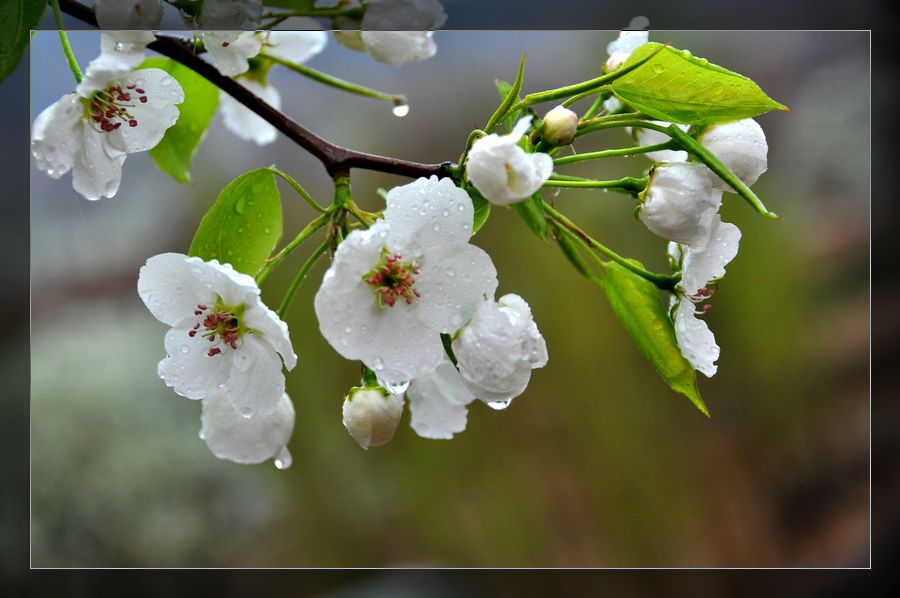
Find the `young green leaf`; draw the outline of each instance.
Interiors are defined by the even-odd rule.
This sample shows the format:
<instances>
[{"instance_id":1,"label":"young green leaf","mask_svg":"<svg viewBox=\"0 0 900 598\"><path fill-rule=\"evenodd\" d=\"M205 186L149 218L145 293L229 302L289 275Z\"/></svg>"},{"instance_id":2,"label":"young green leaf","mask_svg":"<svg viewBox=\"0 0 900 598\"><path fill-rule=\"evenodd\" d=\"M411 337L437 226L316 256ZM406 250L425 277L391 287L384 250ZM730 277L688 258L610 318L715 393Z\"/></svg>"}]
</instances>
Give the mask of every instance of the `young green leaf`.
<instances>
[{"instance_id":1,"label":"young green leaf","mask_svg":"<svg viewBox=\"0 0 900 598\"><path fill-rule=\"evenodd\" d=\"M465 189L472 200L474 208L474 219L472 231L473 236L481 228L489 217L491 206L490 202L482 196L474 186L470 185Z\"/></svg>"},{"instance_id":2,"label":"young green leaf","mask_svg":"<svg viewBox=\"0 0 900 598\"><path fill-rule=\"evenodd\" d=\"M519 110L509 112L503 120L505 126L507 131L511 131L518 119L525 114L525 109L521 109ZM502 101L507 97L513 86L504 81L498 79L494 81ZM521 98L517 96L514 99L517 103Z\"/></svg>"},{"instance_id":3,"label":"young green leaf","mask_svg":"<svg viewBox=\"0 0 900 598\"><path fill-rule=\"evenodd\" d=\"M600 282L615 313L642 352L672 389L688 398L703 413L708 416L708 411L699 393L696 382L696 373L680 352L677 344L673 325L654 285L642 277L614 262L605 262Z\"/></svg>"},{"instance_id":4,"label":"young green leaf","mask_svg":"<svg viewBox=\"0 0 900 598\"><path fill-rule=\"evenodd\" d=\"M230 263L237 270L255 277L270 255L282 234L282 213L280 196L273 173L267 167L245 173L236 178L223 189L214 204L202 219L188 253L206 260L217 259L223 263Z\"/></svg>"},{"instance_id":5,"label":"young green leaf","mask_svg":"<svg viewBox=\"0 0 900 598\"><path fill-rule=\"evenodd\" d=\"M215 113L219 97L217 87L190 69L170 59L153 57L147 59L137 68L157 68L165 71L178 81L184 91L185 99L178 107L180 113L177 123L168 129L160 143L148 151L160 169L182 183L191 183L190 169L193 157L202 140Z\"/></svg>"},{"instance_id":6,"label":"young green leaf","mask_svg":"<svg viewBox=\"0 0 900 598\"><path fill-rule=\"evenodd\" d=\"M526 200L512 205L513 209L525 222L533 232L543 239L547 239L547 222L544 215L543 202L540 190L539 190Z\"/></svg>"},{"instance_id":7,"label":"young green leaf","mask_svg":"<svg viewBox=\"0 0 900 598\"><path fill-rule=\"evenodd\" d=\"M494 81L501 95L502 100L500 105L491 117L484 129L486 133L491 133L504 118L507 118L507 125L511 131L511 127L508 123L508 119L513 119L513 124L515 121L515 114L508 114L511 107L520 100L519 96L522 86L526 56L523 54L515 81L504 93L503 89L507 84L499 80Z\"/></svg>"},{"instance_id":8,"label":"young green leaf","mask_svg":"<svg viewBox=\"0 0 900 598\"><path fill-rule=\"evenodd\" d=\"M612 91L622 101L655 118L669 122L698 125L749 118L775 109L790 110L785 106L767 96L754 81L748 78L671 47L665 47L649 60L612 83ZM625 65L640 61L661 48L659 43L646 43L632 53Z\"/></svg>"},{"instance_id":9,"label":"young green leaf","mask_svg":"<svg viewBox=\"0 0 900 598\"><path fill-rule=\"evenodd\" d=\"M37 28L47 4L46 0L7 0L0 3L0 81L9 76L16 68L29 42L30 30Z\"/></svg>"}]
</instances>

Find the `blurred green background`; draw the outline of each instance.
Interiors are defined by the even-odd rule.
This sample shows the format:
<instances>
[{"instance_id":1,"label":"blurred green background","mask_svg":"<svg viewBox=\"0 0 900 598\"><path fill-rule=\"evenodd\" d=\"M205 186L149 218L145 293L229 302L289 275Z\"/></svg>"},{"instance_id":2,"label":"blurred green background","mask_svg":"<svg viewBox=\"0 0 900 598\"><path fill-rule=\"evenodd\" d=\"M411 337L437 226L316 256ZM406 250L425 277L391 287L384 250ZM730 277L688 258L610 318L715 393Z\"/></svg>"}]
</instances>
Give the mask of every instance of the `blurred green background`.
<instances>
[{"instance_id":1,"label":"blurred green background","mask_svg":"<svg viewBox=\"0 0 900 598\"><path fill-rule=\"evenodd\" d=\"M178 397L155 375L166 327L151 317L136 294L137 271L147 257L165 251L186 252L195 226L224 184L248 169L275 163L301 181L320 201L329 201L330 181L318 163L286 139L262 148L235 138L216 119L195 161L193 185L183 186L159 172L147 154L129 155L117 197L90 203L72 191L69 175L55 182L32 166L31 227L32 331L32 565L36 567L285 566L316 567L443 566L864 566L869 561L868 437L869 33L863 32L662 32L650 36L748 76L794 112L760 116L770 144L769 170L754 188L783 221L764 221L736 196L727 195L722 216L743 230L741 248L707 318L722 349L718 376L699 382L713 417L707 419L662 383L617 322L600 291L581 280L556 248L537 240L511 210L497 209L473 241L491 254L500 275L499 294L517 292L529 302L549 347L549 365L535 372L527 392L503 413L473 404L467 430L450 442L421 439L408 427L408 412L391 444L364 453L341 426L340 400L358 376L358 365L339 358L319 335L311 301L326 263L318 263L287 316L300 365L287 379L297 413L290 470L217 461L198 437L200 404ZM493 78L513 79L520 55L527 51L526 93L596 77L615 32L446 32L437 32L438 56L396 70L333 43L309 65L341 77L409 96L412 111L397 119L385 103L349 96L277 69L273 74L288 114L333 141L364 150L427 162L456 160L471 129L483 125L498 103ZM555 200L558 208L615 250L663 271L665 244L634 220L628 196L596 191L564 191ZM54 32L38 32L32 43L32 118L73 86ZM638 174L649 164L638 156L566 167L563 172L603 178ZM374 189L405 183L403 178L359 171L352 179L356 199L370 210L380 206ZM268 279L262 296L275 305L311 246ZM284 185L285 236L291 237L313 213ZM99 51L99 33L70 33L83 68ZM579 152L629 143L622 131L608 131L575 144Z\"/></svg>"}]
</instances>

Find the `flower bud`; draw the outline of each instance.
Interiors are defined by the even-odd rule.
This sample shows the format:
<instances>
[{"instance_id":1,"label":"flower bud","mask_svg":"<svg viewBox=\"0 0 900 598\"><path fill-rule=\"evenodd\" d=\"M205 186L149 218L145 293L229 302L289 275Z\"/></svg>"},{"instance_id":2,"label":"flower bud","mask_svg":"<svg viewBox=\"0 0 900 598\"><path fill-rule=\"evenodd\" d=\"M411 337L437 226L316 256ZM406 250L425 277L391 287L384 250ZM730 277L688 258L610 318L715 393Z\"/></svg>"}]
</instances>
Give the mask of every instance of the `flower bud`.
<instances>
[{"instance_id":1,"label":"flower bud","mask_svg":"<svg viewBox=\"0 0 900 598\"><path fill-rule=\"evenodd\" d=\"M548 112L544 118L541 133L543 140L554 146L568 145L574 140L579 119L578 115L574 112L562 106L557 106Z\"/></svg>"},{"instance_id":2,"label":"flower bud","mask_svg":"<svg viewBox=\"0 0 900 598\"><path fill-rule=\"evenodd\" d=\"M721 203L722 192L713 186L713 176L706 166L694 163L668 162L657 165L653 170L640 207L639 218L654 233L666 239L689 245L704 244L709 237L711 222Z\"/></svg>"},{"instance_id":3,"label":"flower bud","mask_svg":"<svg viewBox=\"0 0 900 598\"><path fill-rule=\"evenodd\" d=\"M373 388L352 388L344 401L342 410L344 426L361 447L366 450L370 447L375 447L383 445L390 441L396 430L402 414L403 404L401 397L389 393L381 387Z\"/></svg>"},{"instance_id":4,"label":"flower bud","mask_svg":"<svg viewBox=\"0 0 900 598\"><path fill-rule=\"evenodd\" d=\"M768 147L765 135L759 124L753 119L742 120L711 126L700 135L698 141L720 160L740 179L749 186L755 183L761 174L767 170L767 155ZM714 184L722 189L730 190L730 186L718 177L714 177Z\"/></svg>"}]
</instances>

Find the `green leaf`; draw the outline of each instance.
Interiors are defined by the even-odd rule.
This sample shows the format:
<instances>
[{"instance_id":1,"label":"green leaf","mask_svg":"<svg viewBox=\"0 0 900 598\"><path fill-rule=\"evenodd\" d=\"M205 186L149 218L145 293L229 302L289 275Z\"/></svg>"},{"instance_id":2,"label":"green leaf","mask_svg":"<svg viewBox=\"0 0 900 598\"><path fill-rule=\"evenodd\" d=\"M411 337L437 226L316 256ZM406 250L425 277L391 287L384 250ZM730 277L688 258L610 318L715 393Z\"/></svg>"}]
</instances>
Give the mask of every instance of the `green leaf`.
<instances>
[{"instance_id":1,"label":"green leaf","mask_svg":"<svg viewBox=\"0 0 900 598\"><path fill-rule=\"evenodd\" d=\"M520 100L520 93L523 82L524 69L526 57L523 53L515 81L510 85L500 80L495 80L495 84L500 94L502 100L500 105L489 120L484 130L488 133L492 132L504 117L509 131L512 129L511 121L514 126L518 112L507 114L511 107Z\"/></svg>"},{"instance_id":2,"label":"green leaf","mask_svg":"<svg viewBox=\"0 0 900 598\"><path fill-rule=\"evenodd\" d=\"M666 47L652 58L637 68L614 81L611 86L614 94L622 101L655 118L670 122L697 125L748 118L776 109L790 110L785 106L768 97L751 79L670 47ZM659 43L646 43L632 53L625 65L639 61L661 48Z\"/></svg>"},{"instance_id":3,"label":"green leaf","mask_svg":"<svg viewBox=\"0 0 900 598\"><path fill-rule=\"evenodd\" d=\"M473 236L484 224L489 217L491 206L490 202L481 195L475 187L470 185L466 187L466 190L472 200L474 208L474 219L472 232Z\"/></svg>"},{"instance_id":4,"label":"green leaf","mask_svg":"<svg viewBox=\"0 0 900 598\"><path fill-rule=\"evenodd\" d=\"M165 71L178 81L184 91L185 99L178 107L180 115L177 122L167 130L159 144L153 148L149 152L159 168L180 182L186 184L191 182L190 170L193 157L202 140L215 113L217 107L219 96L217 87L187 67L167 58L147 58L138 69L157 68Z\"/></svg>"},{"instance_id":5,"label":"green leaf","mask_svg":"<svg viewBox=\"0 0 900 598\"><path fill-rule=\"evenodd\" d=\"M8 77L16 68L29 42L30 30L36 29L40 22L44 10L47 5L46 0L4 0L0 5L0 81Z\"/></svg>"},{"instance_id":6,"label":"green leaf","mask_svg":"<svg viewBox=\"0 0 900 598\"><path fill-rule=\"evenodd\" d=\"M206 260L217 259L223 263L229 263L237 270L255 277L270 255L282 235L282 216L281 201L274 174L267 168L260 168L246 173L236 178L223 189L210 209L202 219L188 253Z\"/></svg>"},{"instance_id":7,"label":"green leaf","mask_svg":"<svg viewBox=\"0 0 900 598\"><path fill-rule=\"evenodd\" d=\"M512 207L525 222L533 232L543 239L547 239L547 222L544 215L542 195L540 191L537 191L529 198L521 202L512 205Z\"/></svg>"},{"instance_id":8,"label":"green leaf","mask_svg":"<svg viewBox=\"0 0 900 598\"><path fill-rule=\"evenodd\" d=\"M696 382L696 372L682 355L677 345L673 324L655 286L647 280L615 262L606 262L603 266L603 273L600 283L615 313L642 352L672 389L688 398L705 416L710 414L699 393Z\"/></svg>"}]
</instances>

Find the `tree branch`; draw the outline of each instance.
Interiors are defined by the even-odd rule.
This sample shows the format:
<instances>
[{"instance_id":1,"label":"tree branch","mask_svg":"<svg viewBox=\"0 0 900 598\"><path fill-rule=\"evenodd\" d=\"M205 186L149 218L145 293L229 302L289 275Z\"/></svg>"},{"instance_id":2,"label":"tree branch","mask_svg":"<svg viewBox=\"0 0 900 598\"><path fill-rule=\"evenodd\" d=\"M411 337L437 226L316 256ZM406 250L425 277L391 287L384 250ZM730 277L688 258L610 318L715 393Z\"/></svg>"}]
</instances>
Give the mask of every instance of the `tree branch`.
<instances>
[{"instance_id":1,"label":"tree branch","mask_svg":"<svg viewBox=\"0 0 900 598\"><path fill-rule=\"evenodd\" d=\"M440 177L450 176L451 161L440 164L427 164L398 159L354 150L337 145L317 135L280 111L272 107L232 78L223 75L211 64L205 61L194 52L192 44L183 38L157 34L156 39L146 47L184 65L205 78L265 120L286 136L317 158L332 177L346 176L352 168L358 168L413 177L436 175ZM92 10L77 0L59 0L60 8L68 14L96 28L97 22Z\"/></svg>"}]
</instances>

